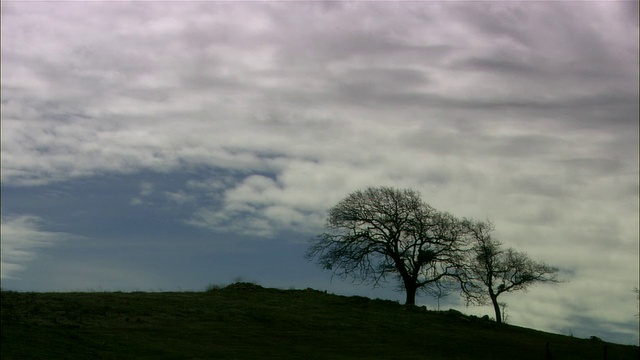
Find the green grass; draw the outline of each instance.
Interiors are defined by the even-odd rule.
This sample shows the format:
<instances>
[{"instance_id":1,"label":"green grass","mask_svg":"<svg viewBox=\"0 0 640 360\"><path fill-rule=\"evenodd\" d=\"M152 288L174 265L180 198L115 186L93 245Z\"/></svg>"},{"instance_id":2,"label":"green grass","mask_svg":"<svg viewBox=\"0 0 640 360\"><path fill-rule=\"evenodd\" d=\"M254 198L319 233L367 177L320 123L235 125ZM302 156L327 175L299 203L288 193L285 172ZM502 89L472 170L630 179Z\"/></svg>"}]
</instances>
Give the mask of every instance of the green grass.
<instances>
[{"instance_id":1,"label":"green grass","mask_svg":"<svg viewBox=\"0 0 640 360\"><path fill-rule=\"evenodd\" d=\"M336 296L313 290L289 290L267 289L249 283L239 283L224 287L212 287L206 292L123 293L24 293L3 291L1 295L1 359L8 359L524 359L545 359L545 346L548 341L554 359L604 359L604 347L607 347L608 359L638 359L638 347L620 345L547 333L508 325L498 326L492 322L464 316L456 312L429 312L416 308L407 308L394 302L357 297Z\"/></svg>"}]
</instances>

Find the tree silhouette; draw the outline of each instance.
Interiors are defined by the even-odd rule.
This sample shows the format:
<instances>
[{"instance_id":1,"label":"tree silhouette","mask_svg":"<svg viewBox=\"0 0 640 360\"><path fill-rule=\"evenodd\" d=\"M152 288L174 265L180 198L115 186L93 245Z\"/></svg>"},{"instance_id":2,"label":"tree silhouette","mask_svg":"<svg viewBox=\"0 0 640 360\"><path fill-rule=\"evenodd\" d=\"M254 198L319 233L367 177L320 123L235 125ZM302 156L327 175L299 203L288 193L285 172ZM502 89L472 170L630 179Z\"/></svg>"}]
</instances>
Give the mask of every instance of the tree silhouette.
<instances>
[{"instance_id":1,"label":"tree silhouette","mask_svg":"<svg viewBox=\"0 0 640 360\"><path fill-rule=\"evenodd\" d=\"M330 231L317 236L307 252L307 259L317 258L317 263L324 268L333 271L334 275L370 283L376 286L390 275L395 276L406 293L406 305L414 305L417 292L421 290L427 292L437 287L445 288L454 278L464 261L464 248L466 244L465 229L461 221L447 213L438 211L422 201L419 193L412 190L400 190L389 187L372 187L353 192L329 210L326 225Z\"/></svg>"},{"instance_id":2,"label":"tree silhouette","mask_svg":"<svg viewBox=\"0 0 640 360\"><path fill-rule=\"evenodd\" d=\"M532 261L526 253L518 252L511 248L503 249L503 244L491 238L493 226L490 222L474 222L467 219L466 224L468 232L474 244L469 252L463 278L461 278L462 292L468 303L486 305L490 301L494 308L497 323L502 323L501 310L497 299L502 293L525 290L533 284L546 282L553 283L559 282L557 275L558 269L539 262Z\"/></svg>"}]
</instances>

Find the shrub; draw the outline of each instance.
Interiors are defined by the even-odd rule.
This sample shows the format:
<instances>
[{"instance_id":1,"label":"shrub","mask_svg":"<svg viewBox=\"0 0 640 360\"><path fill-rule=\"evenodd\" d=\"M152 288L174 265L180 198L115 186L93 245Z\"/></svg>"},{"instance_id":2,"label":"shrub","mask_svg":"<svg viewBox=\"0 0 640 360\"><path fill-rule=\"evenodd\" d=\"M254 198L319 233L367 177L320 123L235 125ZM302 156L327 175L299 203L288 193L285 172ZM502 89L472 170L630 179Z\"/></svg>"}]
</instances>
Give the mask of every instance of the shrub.
<instances>
[{"instance_id":1,"label":"shrub","mask_svg":"<svg viewBox=\"0 0 640 360\"><path fill-rule=\"evenodd\" d=\"M222 289L224 287L218 284L210 284L206 286L205 291L206 292L211 292Z\"/></svg>"}]
</instances>

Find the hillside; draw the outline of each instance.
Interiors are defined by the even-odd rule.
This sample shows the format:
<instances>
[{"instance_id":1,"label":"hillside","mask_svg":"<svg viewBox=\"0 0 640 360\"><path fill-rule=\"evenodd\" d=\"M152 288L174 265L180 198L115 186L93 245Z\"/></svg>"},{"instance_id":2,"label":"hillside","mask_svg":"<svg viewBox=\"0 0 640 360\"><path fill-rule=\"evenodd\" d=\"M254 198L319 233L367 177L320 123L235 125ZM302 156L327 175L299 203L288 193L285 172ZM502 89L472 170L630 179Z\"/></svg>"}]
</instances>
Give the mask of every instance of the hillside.
<instances>
[{"instance_id":1,"label":"hillside","mask_svg":"<svg viewBox=\"0 0 640 360\"><path fill-rule=\"evenodd\" d=\"M23 293L2 291L1 301L1 359L309 359L545 359L547 342L554 359L604 359L605 349L609 359L638 359L638 347L613 344L546 333L513 326L497 327L493 322L463 315L455 311L431 312L416 308L407 308L394 302L357 297L336 296L313 290L288 290L268 289L253 284L239 283L206 292L136 293Z\"/></svg>"}]
</instances>

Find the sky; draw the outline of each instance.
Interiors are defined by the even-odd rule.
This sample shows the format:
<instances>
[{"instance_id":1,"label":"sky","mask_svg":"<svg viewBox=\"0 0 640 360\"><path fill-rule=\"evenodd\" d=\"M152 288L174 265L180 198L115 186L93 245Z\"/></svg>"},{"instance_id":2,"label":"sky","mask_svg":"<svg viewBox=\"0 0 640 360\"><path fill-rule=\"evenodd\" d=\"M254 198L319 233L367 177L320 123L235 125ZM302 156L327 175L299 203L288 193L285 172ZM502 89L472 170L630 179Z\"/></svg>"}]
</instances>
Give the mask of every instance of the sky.
<instances>
[{"instance_id":1,"label":"sky","mask_svg":"<svg viewBox=\"0 0 640 360\"><path fill-rule=\"evenodd\" d=\"M38 2L2 1L1 50L1 125L2 289L27 291L200 291L213 284L227 284L241 279L269 287L325 290L342 295L359 295L403 301L404 296L392 281L376 289L335 278L303 257L311 240L325 230L326 210L355 190L377 185L414 189L432 206L458 216L494 222L496 239L558 269L565 283L533 286L529 291L503 295L508 323L578 337L594 336L624 344L638 344L638 299L633 290L639 284L639 183L638 2L606 1L448 2ZM432 309L455 308L469 314L494 315L490 307L466 307L456 293L442 299L419 297L418 303Z\"/></svg>"}]
</instances>

